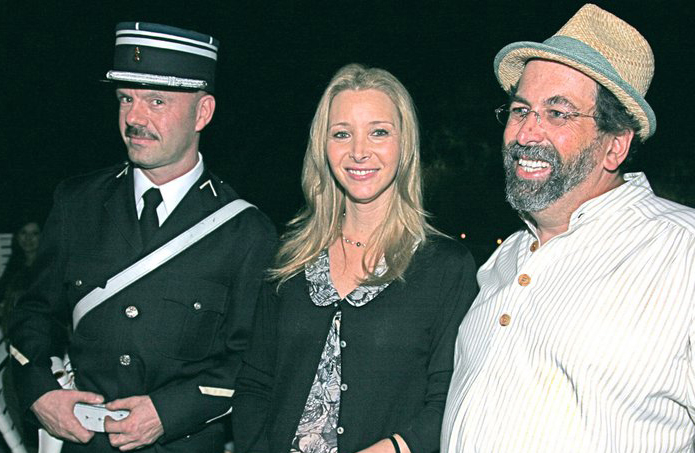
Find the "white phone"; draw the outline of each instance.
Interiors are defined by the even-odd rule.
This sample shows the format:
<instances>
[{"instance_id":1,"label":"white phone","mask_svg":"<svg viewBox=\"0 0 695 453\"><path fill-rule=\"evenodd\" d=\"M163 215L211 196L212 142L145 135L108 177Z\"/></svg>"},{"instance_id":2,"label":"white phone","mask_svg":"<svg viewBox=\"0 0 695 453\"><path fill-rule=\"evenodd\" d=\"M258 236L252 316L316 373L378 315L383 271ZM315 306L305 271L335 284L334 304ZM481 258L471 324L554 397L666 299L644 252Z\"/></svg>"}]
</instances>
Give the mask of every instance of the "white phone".
<instances>
[{"instance_id":1,"label":"white phone","mask_svg":"<svg viewBox=\"0 0 695 453\"><path fill-rule=\"evenodd\" d=\"M106 409L103 404L94 404L76 403L74 409L74 415L80 422L85 429L96 432L104 432L104 422L106 415L117 421L126 418L129 414L129 410L119 410L113 411Z\"/></svg>"}]
</instances>

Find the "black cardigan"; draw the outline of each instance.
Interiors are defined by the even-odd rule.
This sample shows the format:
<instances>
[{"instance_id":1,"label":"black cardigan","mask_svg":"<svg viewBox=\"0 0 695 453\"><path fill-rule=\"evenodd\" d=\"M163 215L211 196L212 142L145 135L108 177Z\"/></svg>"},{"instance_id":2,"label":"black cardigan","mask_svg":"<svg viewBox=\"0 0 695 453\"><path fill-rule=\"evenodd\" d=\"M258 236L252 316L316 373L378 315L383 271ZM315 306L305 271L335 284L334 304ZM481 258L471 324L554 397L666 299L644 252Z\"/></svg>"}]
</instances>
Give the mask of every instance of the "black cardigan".
<instances>
[{"instance_id":1,"label":"black cardigan","mask_svg":"<svg viewBox=\"0 0 695 453\"><path fill-rule=\"evenodd\" d=\"M474 262L466 248L450 239L431 238L414 256L404 276L406 282L394 281L372 301L359 308L342 301L341 340L346 343L341 352L343 383L349 387L341 393L339 451L349 453L363 449L394 432L402 436L413 453L438 451L441 422L453 365L453 353L458 327L477 291ZM252 343L237 381L233 415L233 425L236 445L241 453L261 452L284 453L289 449L311 387L336 307L316 307L310 299L303 271L283 285L276 294L274 284L267 285L262 292L257 308Z\"/></svg>"}]
</instances>

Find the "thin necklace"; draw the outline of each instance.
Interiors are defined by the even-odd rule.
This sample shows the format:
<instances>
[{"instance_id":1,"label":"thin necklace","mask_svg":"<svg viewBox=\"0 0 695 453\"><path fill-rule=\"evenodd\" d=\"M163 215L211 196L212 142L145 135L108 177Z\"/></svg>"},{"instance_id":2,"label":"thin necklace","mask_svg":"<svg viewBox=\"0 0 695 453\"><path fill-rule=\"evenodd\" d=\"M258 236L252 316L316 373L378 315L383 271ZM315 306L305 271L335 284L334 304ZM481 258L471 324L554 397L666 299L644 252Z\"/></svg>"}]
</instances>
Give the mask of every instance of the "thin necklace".
<instances>
[{"instance_id":1,"label":"thin necklace","mask_svg":"<svg viewBox=\"0 0 695 453\"><path fill-rule=\"evenodd\" d=\"M353 241L349 239L343 235L342 238L344 242L357 247L366 247L366 243L361 242L357 241Z\"/></svg>"},{"instance_id":2,"label":"thin necklace","mask_svg":"<svg viewBox=\"0 0 695 453\"><path fill-rule=\"evenodd\" d=\"M340 223L341 235L344 242L351 245L361 248L366 247L366 243L357 241L353 241L349 239L342 234L342 220ZM343 219L345 216L345 212L343 212L342 215Z\"/></svg>"}]
</instances>

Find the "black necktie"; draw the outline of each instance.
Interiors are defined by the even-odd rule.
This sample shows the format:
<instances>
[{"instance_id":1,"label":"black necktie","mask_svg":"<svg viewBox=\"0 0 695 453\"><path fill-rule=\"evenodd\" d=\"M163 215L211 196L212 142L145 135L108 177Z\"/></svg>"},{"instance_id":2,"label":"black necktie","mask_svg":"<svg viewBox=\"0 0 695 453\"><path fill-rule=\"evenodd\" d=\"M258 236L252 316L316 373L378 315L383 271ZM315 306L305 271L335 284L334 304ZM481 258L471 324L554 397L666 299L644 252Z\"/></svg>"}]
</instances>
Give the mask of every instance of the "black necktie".
<instances>
[{"instance_id":1,"label":"black necktie","mask_svg":"<svg viewBox=\"0 0 695 453\"><path fill-rule=\"evenodd\" d=\"M141 237L143 245L146 245L159 227L159 223L156 208L162 201L162 197L159 189L152 187L143 194L144 205L139 222L140 222Z\"/></svg>"}]
</instances>

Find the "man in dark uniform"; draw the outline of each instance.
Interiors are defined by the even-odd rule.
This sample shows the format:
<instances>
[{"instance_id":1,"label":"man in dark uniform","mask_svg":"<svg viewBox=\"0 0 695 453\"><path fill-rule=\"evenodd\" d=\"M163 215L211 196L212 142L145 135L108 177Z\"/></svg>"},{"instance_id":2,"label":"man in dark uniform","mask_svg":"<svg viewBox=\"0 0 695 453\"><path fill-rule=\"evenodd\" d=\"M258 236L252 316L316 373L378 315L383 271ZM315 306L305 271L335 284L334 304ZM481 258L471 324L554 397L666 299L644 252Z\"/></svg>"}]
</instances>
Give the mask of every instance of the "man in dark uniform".
<instances>
[{"instance_id":1,"label":"man in dark uniform","mask_svg":"<svg viewBox=\"0 0 695 453\"><path fill-rule=\"evenodd\" d=\"M38 278L16 309L11 328L12 367L23 407L52 434L66 440L62 452L107 452L145 447L141 451L161 452L214 453L223 449L223 429L220 418L230 411L234 382L249 335L258 288L275 247L275 231L269 220L256 209L248 208L198 242L88 312L71 334L70 320L77 302L96 287L103 287L110 278L239 196L205 168L198 146L200 132L210 121L215 110L214 74L218 42L210 36L157 24L124 23L117 25L114 69L106 77L117 83L116 94L120 104L119 127L128 152L129 163L65 181L58 186L37 261ZM111 410L127 409L130 415L121 421L106 419L105 434L90 432L72 415L75 403L104 404ZM76 372L77 390L62 390L51 372L50 356L61 356L67 348Z\"/></svg>"}]
</instances>

